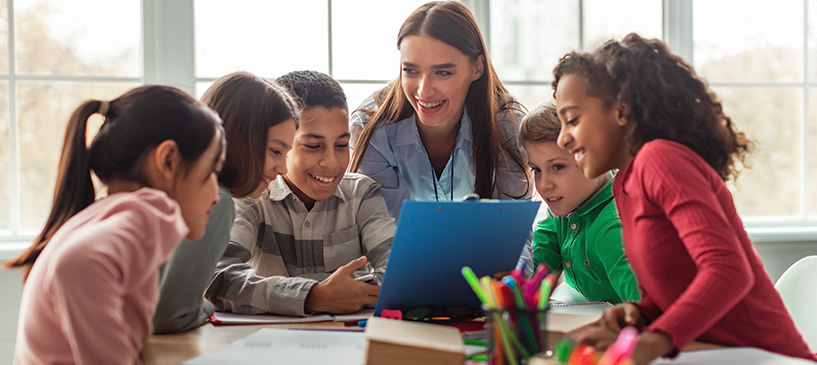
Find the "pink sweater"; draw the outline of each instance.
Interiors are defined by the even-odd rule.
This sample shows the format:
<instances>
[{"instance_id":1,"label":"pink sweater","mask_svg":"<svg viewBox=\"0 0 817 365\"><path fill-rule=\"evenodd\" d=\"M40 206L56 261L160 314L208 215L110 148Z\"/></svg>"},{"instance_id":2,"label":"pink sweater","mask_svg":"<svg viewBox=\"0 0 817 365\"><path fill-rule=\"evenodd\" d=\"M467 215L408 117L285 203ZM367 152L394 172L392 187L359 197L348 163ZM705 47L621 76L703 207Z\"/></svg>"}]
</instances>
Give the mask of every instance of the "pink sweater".
<instances>
[{"instance_id":1,"label":"pink sweater","mask_svg":"<svg viewBox=\"0 0 817 365\"><path fill-rule=\"evenodd\" d=\"M20 308L15 350L15 364L133 364L139 362L139 352L151 331L151 321L158 298L158 267L166 260L188 231L177 204L163 192L149 188L143 188L135 192L114 194L91 205L70 219L55 235L35 263L24 287Z\"/></svg>"},{"instance_id":2,"label":"pink sweater","mask_svg":"<svg viewBox=\"0 0 817 365\"><path fill-rule=\"evenodd\" d=\"M695 152L681 144L665 140L655 140L645 144L625 170L615 179L614 190L615 198L622 222L622 231L626 252L642 291L640 309L647 318L648 330L664 332L670 336L677 349L694 340L726 345L754 347L786 355L814 360L815 356L811 353L795 326L742 225L730 193L717 173Z\"/></svg>"}]
</instances>

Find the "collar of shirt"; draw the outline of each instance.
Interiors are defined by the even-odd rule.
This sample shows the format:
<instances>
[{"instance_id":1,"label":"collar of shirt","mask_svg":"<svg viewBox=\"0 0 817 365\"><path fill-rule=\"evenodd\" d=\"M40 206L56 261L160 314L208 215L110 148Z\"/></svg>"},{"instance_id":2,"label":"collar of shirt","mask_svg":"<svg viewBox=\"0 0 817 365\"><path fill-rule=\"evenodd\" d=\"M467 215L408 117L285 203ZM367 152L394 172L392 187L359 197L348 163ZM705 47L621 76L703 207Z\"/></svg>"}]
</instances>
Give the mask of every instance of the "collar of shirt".
<instances>
[{"instance_id":1,"label":"collar of shirt","mask_svg":"<svg viewBox=\"0 0 817 365\"><path fill-rule=\"evenodd\" d=\"M266 193L271 201L282 201L289 196L292 195L293 198L297 198L288 185L282 176L279 175L276 179L272 181L268 187L262 195L262 199ZM345 194L336 186L333 196L339 198L343 202L347 201ZM340 178L345 178L345 176Z\"/></svg>"},{"instance_id":2,"label":"collar of shirt","mask_svg":"<svg viewBox=\"0 0 817 365\"><path fill-rule=\"evenodd\" d=\"M401 145L418 144L422 147L422 141L420 137L416 119L416 113L409 117L398 122L395 143ZM470 142L472 141L471 121L465 108L463 108L462 116L460 120L456 143L456 147L462 147L462 145L465 141Z\"/></svg>"},{"instance_id":3,"label":"collar of shirt","mask_svg":"<svg viewBox=\"0 0 817 365\"><path fill-rule=\"evenodd\" d=\"M578 206L575 210L563 217L564 218L577 218L582 217L593 211L598 206L606 204L613 197L612 192L612 186L615 179L614 175L607 177L607 180L603 186L584 202ZM554 216L548 208L548 217L554 217Z\"/></svg>"}]
</instances>

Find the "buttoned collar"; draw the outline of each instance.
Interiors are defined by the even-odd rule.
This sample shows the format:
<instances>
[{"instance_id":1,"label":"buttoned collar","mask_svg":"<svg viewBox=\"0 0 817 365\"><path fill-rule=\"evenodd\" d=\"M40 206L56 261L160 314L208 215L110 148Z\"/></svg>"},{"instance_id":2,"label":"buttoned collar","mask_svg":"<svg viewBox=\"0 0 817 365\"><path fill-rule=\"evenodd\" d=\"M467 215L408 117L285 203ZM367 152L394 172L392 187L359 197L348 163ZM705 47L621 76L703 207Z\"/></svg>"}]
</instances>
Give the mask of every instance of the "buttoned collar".
<instances>
[{"instance_id":1,"label":"buttoned collar","mask_svg":"<svg viewBox=\"0 0 817 365\"><path fill-rule=\"evenodd\" d=\"M417 125L416 112L409 117L397 123L397 131L395 141L396 144L401 145L407 145L419 143L422 143ZM463 107L463 112L459 123L459 127L456 144L459 145L464 141L472 142L472 127L470 119L466 110Z\"/></svg>"}]
</instances>

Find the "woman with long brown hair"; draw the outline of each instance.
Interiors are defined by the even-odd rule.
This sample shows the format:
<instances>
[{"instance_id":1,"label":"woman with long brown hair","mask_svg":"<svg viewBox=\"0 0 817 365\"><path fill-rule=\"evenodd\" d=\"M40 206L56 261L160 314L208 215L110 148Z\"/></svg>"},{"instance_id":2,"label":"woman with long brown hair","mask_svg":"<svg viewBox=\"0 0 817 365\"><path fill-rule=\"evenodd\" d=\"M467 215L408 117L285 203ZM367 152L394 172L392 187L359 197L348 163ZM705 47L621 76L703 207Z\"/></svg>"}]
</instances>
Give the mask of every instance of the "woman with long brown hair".
<instances>
[{"instance_id":1,"label":"woman with long brown hair","mask_svg":"<svg viewBox=\"0 0 817 365\"><path fill-rule=\"evenodd\" d=\"M391 85L374 93L351 117L352 143L355 149L350 171L368 175L380 183L391 215L397 218L403 200L453 200L474 192L483 198L528 199L532 191L528 173L524 166L524 153L518 146L519 122L523 116L522 107L507 91L497 77L487 53L484 41L473 16L466 6L457 2L435 2L427 3L413 12L400 28L397 45L401 55L401 73Z\"/></svg>"}]
</instances>

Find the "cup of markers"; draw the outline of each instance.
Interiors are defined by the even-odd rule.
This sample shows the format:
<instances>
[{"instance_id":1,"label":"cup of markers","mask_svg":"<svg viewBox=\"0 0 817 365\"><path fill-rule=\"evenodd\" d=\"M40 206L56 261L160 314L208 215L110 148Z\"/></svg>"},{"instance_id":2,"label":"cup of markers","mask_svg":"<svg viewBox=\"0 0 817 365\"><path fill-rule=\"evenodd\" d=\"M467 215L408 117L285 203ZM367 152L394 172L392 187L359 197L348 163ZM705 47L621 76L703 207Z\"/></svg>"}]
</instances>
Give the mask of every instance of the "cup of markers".
<instances>
[{"instance_id":1,"label":"cup of markers","mask_svg":"<svg viewBox=\"0 0 817 365\"><path fill-rule=\"evenodd\" d=\"M540 265L531 279L525 278L519 270L513 270L510 275L498 280L485 276L479 279L468 266L462 268L463 276L482 303L486 316L486 328L489 332L489 364L523 365L535 354L547 350L547 331L546 326L547 302L557 279L554 274L548 274L545 265Z\"/></svg>"},{"instance_id":2,"label":"cup of markers","mask_svg":"<svg viewBox=\"0 0 817 365\"><path fill-rule=\"evenodd\" d=\"M570 365L633 365L631 355L637 343L638 337L638 331L632 327L626 327L620 331L616 341L603 352L599 352L591 346L586 344L575 344L572 339L565 337L558 340L553 344L553 357L554 363Z\"/></svg>"}]
</instances>

